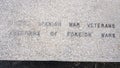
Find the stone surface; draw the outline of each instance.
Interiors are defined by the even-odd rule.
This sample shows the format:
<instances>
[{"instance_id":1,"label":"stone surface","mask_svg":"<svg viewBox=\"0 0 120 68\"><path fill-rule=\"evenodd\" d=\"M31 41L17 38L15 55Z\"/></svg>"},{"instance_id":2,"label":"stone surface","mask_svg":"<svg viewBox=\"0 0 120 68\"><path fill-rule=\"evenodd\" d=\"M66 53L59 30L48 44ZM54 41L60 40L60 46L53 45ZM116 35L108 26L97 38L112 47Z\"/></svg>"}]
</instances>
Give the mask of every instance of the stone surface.
<instances>
[{"instance_id":1,"label":"stone surface","mask_svg":"<svg viewBox=\"0 0 120 68\"><path fill-rule=\"evenodd\" d=\"M47 60L67 61L94 61L115 62L120 62L120 0L0 0L0 60L42 60L49 61ZM71 26L70 23L74 23Z\"/></svg>"}]
</instances>

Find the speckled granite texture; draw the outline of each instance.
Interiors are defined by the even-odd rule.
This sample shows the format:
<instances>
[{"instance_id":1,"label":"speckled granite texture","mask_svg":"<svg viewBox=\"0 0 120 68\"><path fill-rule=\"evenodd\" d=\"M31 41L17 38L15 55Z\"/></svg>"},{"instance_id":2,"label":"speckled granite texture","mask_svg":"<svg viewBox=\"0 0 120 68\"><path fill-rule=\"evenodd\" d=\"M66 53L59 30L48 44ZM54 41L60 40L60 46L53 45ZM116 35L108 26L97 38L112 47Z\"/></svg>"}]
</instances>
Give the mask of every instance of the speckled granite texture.
<instances>
[{"instance_id":1,"label":"speckled granite texture","mask_svg":"<svg viewBox=\"0 0 120 68\"><path fill-rule=\"evenodd\" d=\"M0 0L0 60L42 60L49 61L47 60L68 61L94 61L115 62L120 62L120 0ZM76 27L70 27L69 24L71 22L76 22L80 24L80 26ZM109 29L107 26L103 28L104 25L99 26L98 24L96 27L94 23L107 24L114 24L113 26L109 26ZM105 37L105 39L101 33L108 33L109 37ZM73 37L70 32L80 32L74 34L78 36ZM88 26L89 23L93 23L94 25L90 27L91 26ZM52 22L52 24L44 24L47 22ZM87 33L89 35L86 37ZM57 24L54 23L57 22Z\"/></svg>"}]
</instances>

